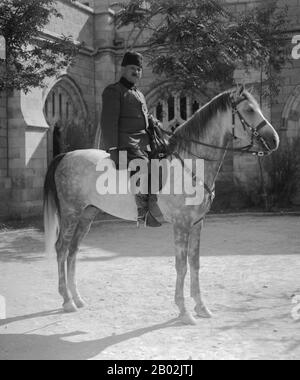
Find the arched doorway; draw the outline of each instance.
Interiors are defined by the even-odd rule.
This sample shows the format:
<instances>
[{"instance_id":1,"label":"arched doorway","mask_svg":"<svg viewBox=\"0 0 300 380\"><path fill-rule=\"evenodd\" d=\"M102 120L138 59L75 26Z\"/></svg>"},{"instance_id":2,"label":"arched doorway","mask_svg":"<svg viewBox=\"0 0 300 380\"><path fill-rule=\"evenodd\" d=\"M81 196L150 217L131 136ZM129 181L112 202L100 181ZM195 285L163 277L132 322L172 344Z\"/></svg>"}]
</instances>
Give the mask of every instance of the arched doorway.
<instances>
[{"instance_id":1,"label":"arched doorway","mask_svg":"<svg viewBox=\"0 0 300 380\"><path fill-rule=\"evenodd\" d=\"M89 138L89 130L90 126L87 122L87 109L80 91L79 89L73 80L67 76L63 76L58 80L47 94L44 106L44 114L48 124L50 127L48 135L48 162L51 162L54 156L60 153L76 149L84 148Z\"/></svg>"}]
</instances>

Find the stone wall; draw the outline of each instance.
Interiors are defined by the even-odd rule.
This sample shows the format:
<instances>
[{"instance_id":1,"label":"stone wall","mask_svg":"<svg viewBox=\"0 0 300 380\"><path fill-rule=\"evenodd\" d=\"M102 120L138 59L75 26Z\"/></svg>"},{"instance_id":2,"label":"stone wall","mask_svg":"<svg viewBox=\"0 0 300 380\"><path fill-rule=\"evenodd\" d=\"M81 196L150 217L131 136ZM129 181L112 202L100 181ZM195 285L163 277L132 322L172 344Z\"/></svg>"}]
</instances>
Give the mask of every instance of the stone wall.
<instances>
[{"instance_id":1,"label":"stone wall","mask_svg":"<svg viewBox=\"0 0 300 380\"><path fill-rule=\"evenodd\" d=\"M3 178L7 176L7 123L6 102L6 96L4 93L0 94L0 178Z\"/></svg>"}]
</instances>

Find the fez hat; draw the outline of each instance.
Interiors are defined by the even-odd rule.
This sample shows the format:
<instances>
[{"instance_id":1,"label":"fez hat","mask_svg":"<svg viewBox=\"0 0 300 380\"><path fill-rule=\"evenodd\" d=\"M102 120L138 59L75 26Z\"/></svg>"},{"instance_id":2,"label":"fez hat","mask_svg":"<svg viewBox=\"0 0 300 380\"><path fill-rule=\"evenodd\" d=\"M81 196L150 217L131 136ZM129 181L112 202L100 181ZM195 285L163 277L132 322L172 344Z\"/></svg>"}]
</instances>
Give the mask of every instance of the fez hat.
<instances>
[{"instance_id":1,"label":"fez hat","mask_svg":"<svg viewBox=\"0 0 300 380\"><path fill-rule=\"evenodd\" d=\"M139 67L142 68L143 64L143 57L140 53L134 52L127 52L124 56L122 63L122 67L124 67L130 65L134 65Z\"/></svg>"}]
</instances>

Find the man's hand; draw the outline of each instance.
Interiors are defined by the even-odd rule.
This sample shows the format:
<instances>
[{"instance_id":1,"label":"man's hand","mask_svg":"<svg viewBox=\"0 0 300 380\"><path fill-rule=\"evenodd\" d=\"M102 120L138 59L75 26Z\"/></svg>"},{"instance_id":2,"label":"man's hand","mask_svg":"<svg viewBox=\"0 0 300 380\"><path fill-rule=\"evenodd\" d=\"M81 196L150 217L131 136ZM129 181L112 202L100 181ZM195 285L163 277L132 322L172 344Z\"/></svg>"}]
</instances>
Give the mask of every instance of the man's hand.
<instances>
[{"instance_id":1,"label":"man's hand","mask_svg":"<svg viewBox=\"0 0 300 380\"><path fill-rule=\"evenodd\" d=\"M148 119L151 120L152 123L157 126L161 128L162 128L162 123L156 118L151 114L148 114Z\"/></svg>"}]
</instances>

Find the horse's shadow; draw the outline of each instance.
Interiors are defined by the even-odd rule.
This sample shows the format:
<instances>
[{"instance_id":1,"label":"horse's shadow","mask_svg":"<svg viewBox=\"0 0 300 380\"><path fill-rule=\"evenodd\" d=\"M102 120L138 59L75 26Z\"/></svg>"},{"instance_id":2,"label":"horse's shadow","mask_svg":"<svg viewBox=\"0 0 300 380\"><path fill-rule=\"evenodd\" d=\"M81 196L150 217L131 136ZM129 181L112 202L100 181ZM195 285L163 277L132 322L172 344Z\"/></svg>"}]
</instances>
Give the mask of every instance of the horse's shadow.
<instances>
[{"instance_id":1,"label":"horse's shadow","mask_svg":"<svg viewBox=\"0 0 300 380\"><path fill-rule=\"evenodd\" d=\"M22 316L13 317L5 319L0 320L0 326L6 326L12 323L23 321L31 319L46 317L54 316L57 315L64 314L63 310L61 309L55 309L53 310L36 313L26 315Z\"/></svg>"},{"instance_id":2,"label":"horse's shadow","mask_svg":"<svg viewBox=\"0 0 300 380\"><path fill-rule=\"evenodd\" d=\"M84 360L91 359L101 354L105 349L123 342L143 336L145 334L155 331L183 325L177 319L173 319L166 322L142 328L118 335L114 335L95 340L80 342L71 342L65 339L83 335L87 333L78 331L65 334L58 334L46 336L31 334L0 334L0 360Z\"/></svg>"}]
</instances>

